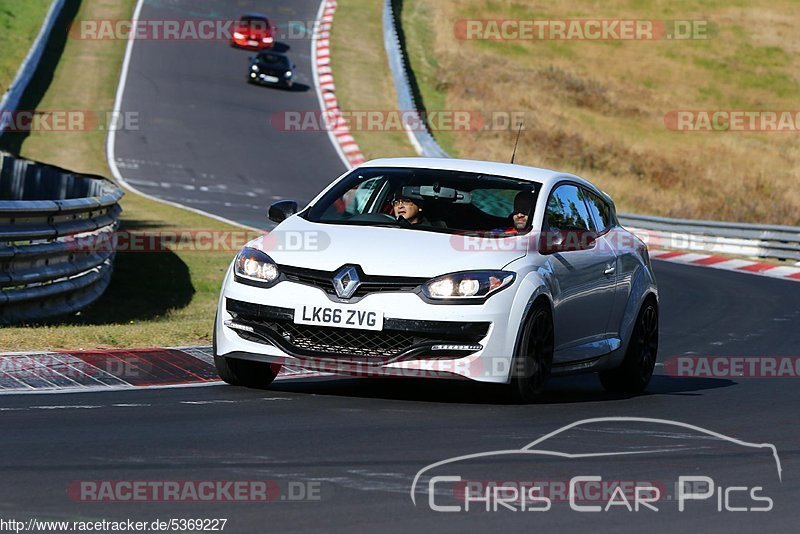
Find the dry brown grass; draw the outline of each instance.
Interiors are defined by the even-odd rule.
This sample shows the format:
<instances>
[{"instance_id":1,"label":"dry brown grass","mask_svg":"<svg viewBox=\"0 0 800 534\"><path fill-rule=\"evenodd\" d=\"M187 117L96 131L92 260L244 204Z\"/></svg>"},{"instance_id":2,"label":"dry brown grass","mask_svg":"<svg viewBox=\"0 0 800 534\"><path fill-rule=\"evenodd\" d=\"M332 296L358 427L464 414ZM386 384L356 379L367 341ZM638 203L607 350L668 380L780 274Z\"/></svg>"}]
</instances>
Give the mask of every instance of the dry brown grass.
<instances>
[{"instance_id":1,"label":"dry brown grass","mask_svg":"<svg viewBox=\"0 0 800 534\"><path fill-rule=\"evenodd\" d=\"M403 19L412 64L425 100L453 110L528 111L517 159L519 163L556 168L580 174L596 182L616 199L619 210L670 216L800 225L800 133L678 132L665 128L664 115L673 110L798 110L797 95L800 91L800 38L793 30L800 22L800 13L794 0L725 2L692 0L641 2L611 0L601 3L571 0L555 3L510 0L442 2L435 0L404 0ZM715 29L709 39L682 41L595 42L581 41L485 41L456 39L454 22L466 18L493 19L521 18L526 19L608 18L711 20ZM514 141L514 131L437 132L442 144L458 157L507 161Z\"/></svg>"}]
</instances>

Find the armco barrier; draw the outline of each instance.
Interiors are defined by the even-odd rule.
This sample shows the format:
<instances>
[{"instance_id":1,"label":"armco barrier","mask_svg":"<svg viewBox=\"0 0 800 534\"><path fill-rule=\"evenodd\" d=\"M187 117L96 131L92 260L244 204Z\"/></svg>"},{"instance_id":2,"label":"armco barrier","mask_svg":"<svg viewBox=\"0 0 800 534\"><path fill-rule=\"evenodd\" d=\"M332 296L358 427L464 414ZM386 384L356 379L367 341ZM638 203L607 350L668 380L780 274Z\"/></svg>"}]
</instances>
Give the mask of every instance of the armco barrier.
<instances>
[{"instance_id":1,"label":"armco barrier","mask_svg":"<svg viewBox=\"0 0 800 534\"><path fill-rule=\"evenodd\" d=\"M800 227L678 219L622 213L618 216L623 224L647 239L649 243L664 247L716 253L723 253L800 262ZM392 0L384 0L383 17L384 42L398 100L397 104L400 111L418 111L418 106L413 93L408 72L410 67L400 42L399 14L395 13ZM420 156L429 157L450 157L436 142L430 131L419 128L407 128L409 138Z\"/></svg>"},{"instance_id":2,"label":"armco barrier","mask_svg":"<svg viewBox=\"0 0 800 534\"><path fill-rule=\"evenodd\" d=\"M627 214L620 213L619 216L621 223L641 236L646 236L646 241L659 247L713 253L732 254L753 257L792 261L800 263L800 227L694 220L689 220Z\"/></svg>"},{"instance_id":3,"label":"armco barrier","mask_svg":"<svg viewBox=\"0 0 800 534\"><path fill-rule=\"evenodd\" d=\"M71 313L84 307L99 297L108 285L113 267L114 251L111 247L84 247L81 242L95 242L105 233L111 237L118 226L122 190L111 182L101 177L79 174L0 152L0 267L0 325L40 319ZM114 242L110 237L105 242Z\"/></svg>"},{"instance_id":4,"label":"armco barrier","mask_svg":"<svg viewBox=\"0 0 800 534\"><path fill-rule=\"evenodd\" d=\"M64 0L53 0L37 36L26 57L17 72L15 78L0 100L0 112L9 112L16 111L21 98L36 70L43 53L52 29L55 22L61 12L64 5ZM4 127L0 124L0 136L2 136Z\"/></svg>"},{"instance_id":5,"label":"armco barrier","mask_svg":"<svg viewBox=\"0 0 800 534\"><path fill-rule=\"evenodd\" d=\"M384 42L397 96L398 110L402 112L413 112L419 110L411 86L409 75L410 67L401 45L398 23L392 4L392 0L384 0L383 19ZM421 156L443 158L449 156L438 144L428 129L416 128L410 128L408 124L405 125L410 141ZM401 113L406 121L406 113Z\"/></svg>"}]
</instances>

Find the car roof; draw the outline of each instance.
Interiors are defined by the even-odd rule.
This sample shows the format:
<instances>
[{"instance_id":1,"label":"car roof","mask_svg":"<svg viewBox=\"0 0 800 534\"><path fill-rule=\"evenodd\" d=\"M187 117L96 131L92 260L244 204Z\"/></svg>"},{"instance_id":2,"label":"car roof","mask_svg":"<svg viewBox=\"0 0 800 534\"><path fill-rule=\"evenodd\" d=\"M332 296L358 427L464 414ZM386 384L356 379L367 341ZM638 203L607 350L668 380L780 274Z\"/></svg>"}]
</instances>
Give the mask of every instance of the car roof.
<instances>
[{"instance_id":1,"label":"car roof","mask_svg":"<svg viewBox=\"0 0 800 534\"><path fill-rule=\"evenodd\" d=\"M565 179L577 182L599 191L598 187L586 180L572 174L548 169L515 164L451 158L431 158L418 157L414 158L382 158L368 161L358 167L399 167L450 170L501 176L541 183L546 189L557 182Z\"/></svg>"},{"instance_id":2,"label":"car roof","mask_svg":"<svg viewBox=\"0 0 800 534\"><path fill-rule=\"evenodd\" d=\"M251 13L246 13L242 14L240 19L242 18L257 19L261 19L268 20L268 17L262 13L250 12Z\"/></svg>"}]
</instances>

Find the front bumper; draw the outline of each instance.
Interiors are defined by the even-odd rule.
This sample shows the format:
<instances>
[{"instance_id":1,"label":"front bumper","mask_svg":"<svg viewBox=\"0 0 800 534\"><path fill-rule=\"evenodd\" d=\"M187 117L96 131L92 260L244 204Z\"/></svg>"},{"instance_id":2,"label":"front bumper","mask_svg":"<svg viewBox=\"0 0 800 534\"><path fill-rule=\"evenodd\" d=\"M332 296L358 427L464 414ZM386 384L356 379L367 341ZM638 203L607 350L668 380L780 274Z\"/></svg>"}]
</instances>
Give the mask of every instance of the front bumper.
<instances>
[{"instance_id":1,"label":"front bumper","mask_svg":"<svg viewBox=\"0 0 800 534\"><path fill-rule=\"evenodd\" d=\"M293 321L294 306L303 305L343 305L331 301L321 289L293 282L282 282L271 288L259 288L241 284L227 277L220 301L216 327L217 355L285 364L312 370L360 375L393 375L465 378L486 382L507 383L520 318L515 316L513 287L498 293L480 305L442 305L425 303L416 293L406 292L374 293L361 298L357 303L345 304L359 310L381 310L384 314L384 329L379 332L318 326L296 325Z\"/></svg>"},{"instance_id":2,"label":"front bumper","mask_svg":"<svg viewBox=\"0 0 800 534\"><path fill-rule=\"evenodd\" d=\"M262 85L275 85L287 87L291 87L293 84L292 78L288 78L281 76L272 75L250 71L248 78L250 82ZM266 78L270 76L273 78L273 81Z\"/></svg>"}]
</instances>

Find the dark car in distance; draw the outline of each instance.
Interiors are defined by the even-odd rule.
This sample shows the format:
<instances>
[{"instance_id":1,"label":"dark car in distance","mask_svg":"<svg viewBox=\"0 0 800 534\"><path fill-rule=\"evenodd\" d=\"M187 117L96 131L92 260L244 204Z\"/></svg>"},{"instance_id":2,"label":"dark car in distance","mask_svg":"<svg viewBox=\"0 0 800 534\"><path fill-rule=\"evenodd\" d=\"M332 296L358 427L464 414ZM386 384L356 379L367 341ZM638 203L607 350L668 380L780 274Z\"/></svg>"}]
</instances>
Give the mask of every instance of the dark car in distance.
<instances>
[{"instance_id":1,"label":"dark car in distance","mask_svg":"<svg viewBox=\"0 0 800 534\"><path fill-rule=\"evenodd\" d=\"M262 51L249 59L251 59L247 78L249 82L265 85L276 85L291 88L293 84L293 70L295 66L285 54L271 51Z\"/></svg>"}]
</instances>

